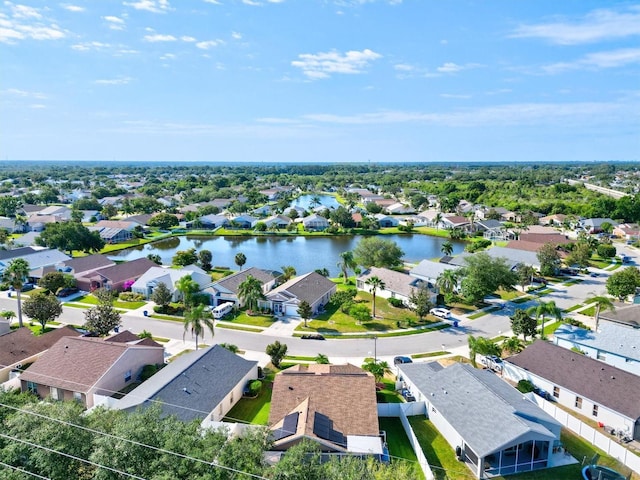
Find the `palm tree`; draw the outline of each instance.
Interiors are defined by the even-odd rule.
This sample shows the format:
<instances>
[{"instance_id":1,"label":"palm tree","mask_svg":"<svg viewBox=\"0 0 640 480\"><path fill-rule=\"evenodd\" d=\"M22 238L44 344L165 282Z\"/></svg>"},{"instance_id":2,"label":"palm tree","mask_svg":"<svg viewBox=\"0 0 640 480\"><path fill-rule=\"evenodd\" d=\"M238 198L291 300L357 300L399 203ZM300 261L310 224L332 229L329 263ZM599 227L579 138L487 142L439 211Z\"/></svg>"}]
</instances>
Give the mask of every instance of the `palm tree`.
<instances>
[{"instance_id":1,"label":"palm tree","mask_svg":"<svg viewBox=\"0 0 640 480\"><path fill-rule=\"evenodd\" d=\"M191 306L191 301L194 294L200 290L200 286L190 275L186 275L181 278L175 282L175 286L178 291L182 294L183 301L186 309L189 309Z\"/></svg>"},{"instance_id":2,"label":"palm tree","mask_svg":"<svg viewBox=\"0 0 640 480\"><path fill-rule=\"evenodd\" d=\"M246 262L246 257L244 253L240 252L236 254L234 259L237 266L238 265L239 266L241 271L243 266Z\"/></svg>"},{"instance_id":3,"label":"palm tree","mask_svg":"<svg viewBox=\"0 0 640 480\"><path fill-rule=\"evenodd\" d=\"M10 261L3 274L3 279L13 287L17 294L18 314L19 327L23 327L21 296L21 292L25 281L28 276L30 269L29 264L26 260L19 258Z\"/></svg>"},{"instance_id":4,"label":"palm tree","mask_svg":"<svg viewBox=\"0 0 640 480\"><path fill-rule=\"evenodd\" d=\"M436 285L445 296L452 293L456 290L458 283L458 272L453 269L449 269L442 272L438 277L436 281Z\"/></svg>"},{"instance_id":5,"label":"palm tree","mask_svg":"<svg viewBox=\"0 0 640 480\"><path fill-rule=\"evenodd\" d=\"M383 290L386 286L383 280L376 276L372 276L364 282L370 287L370 291L372 295L372 300L373 300L372 304L373 316L375 319L376 313L376 294L379 289Z\"/></svg>"},{"instance_id":6,"label":"palm tree","mask_svg":"<svg viewBox=\"0 0 640 480\"><path fill-rule=\"evenodd\" d=\"M296 273L296 269L292 266L282 266L283 273L282 278L283 282L285 282L289 280L295 276L297 272Z\"/></svg>"},{"instance_id":7,"label":"palm tree","mask_svg":"<svg viewBox=\"0 0 640 480\"><path fill-rule=\"evenodd\" d=\"M338 268L340 268L343 276L345 286L348 282L348 270L353 270L357 265L354 260L353 252L349 251L345 251L340 254L342 260L336 264Z\"/></svg>"},{"instance_id":8,"label":"palm tree","mask_svg":"<svg viewBox=\"0 0 640 480\"><path fill-rule=\"evenodd\" d=\"M195 336L196 346L196 351L198 348L198 339L201 335L204 339L204 334L205 326L211 333L214 337L214 325L213 321L207 312L205 312L205 305L197 305L186 312L184 320L184 331L191 330L192 336ZM184 333L183 335L183 341L184 339Z\"/></svg>"},{"instance_id":9,"label":"palm tree","mask_svg":"<svg viewBox=\"0 0 640 480\"><path fill-rule=\"evenodd\" d=\"M319 353L315 358L315 362L318 364L330 364L329 359L327 356L327 355Z\"/></svg>"},{"instance_id":10,"label":"palm tree","mask_svg":"<svg viewBox=\"0 0 640 480\"><path fill-rule=\"evenodd\" d=\"M441 212L437 212L434 218L434 219L436 230L437 232L439 229L439 225L443 218L443 216Z\"/></svg>"},{"instance_id":11,"label":"palm tree","mask_svg":"<svg viewBox=\"0 0 640 480\"><path fill-rule=\"evenodd\" d=\"M441 246L441 252L446 256L450 256L453 252L453 245L451 241L445 241Z\"/></svg>"},{"instance_id":12,"label":"palm tree","mask_svg":"<svg viewBox=\"0 0 640 480\"><path fill-rule=\"evenodd\" d=\"M265 298L262 289L262 283L256 278L250 275L248 275L246 279L238 285L238 297L247 307L250 311L254 305L257 310L258 300Z\"/></svg>"},{"instance_id":13,"label":"palm tree","mask_svg":"<svg viewBox=\"0 0 640 480\"><path fill-rule=\"evenodd\" d=\"M556 305L554 301L545 302L539 301L538 305L530 307L526 310L529 315L535 315L536 320L540 319L542 320L541 327L541 339L545 339L544 327L545 319L547 315L554 318L559 321L562 319L562 310L558 307Z\"/></svg>"},{"instance_id":14,"label":"palm tree","mask_svg":"<svg viewBox=\"0 0 640 480\"><path fill-rule=\"evenodd\" d=\"M512 354L516 354L522 351L524 348L523 342L516 336L512 336L504 341L502 345L503 349L511 353Z\"/></svg>"},{"instance_id":15,"label":"palm tree","mask_svg":"<svg viewBox=\"0 0 640 480\"><path fill-rule=\"evenodd\" d=\"M373 374L375 378L378 382L384 378L385 374L391 372L388 362L384 361L378 362L375 359L367 361L363 366L362 364L362 369L369 372Z\"/></svg>"},{"instance_id":16,"label":"palm tree","mask_svg":"<svg viewBox=\"0 0 640 480\"><path fill-rule=\"evenodd\" d=\"M609 297L603 296L596 296L590 299L589 303L594 303L596 308L595 313L595 331L598 332L599 322L599 316L602 309L613 311L615 311L615 307L613 303Z\"/></svg>"}]
</instances>

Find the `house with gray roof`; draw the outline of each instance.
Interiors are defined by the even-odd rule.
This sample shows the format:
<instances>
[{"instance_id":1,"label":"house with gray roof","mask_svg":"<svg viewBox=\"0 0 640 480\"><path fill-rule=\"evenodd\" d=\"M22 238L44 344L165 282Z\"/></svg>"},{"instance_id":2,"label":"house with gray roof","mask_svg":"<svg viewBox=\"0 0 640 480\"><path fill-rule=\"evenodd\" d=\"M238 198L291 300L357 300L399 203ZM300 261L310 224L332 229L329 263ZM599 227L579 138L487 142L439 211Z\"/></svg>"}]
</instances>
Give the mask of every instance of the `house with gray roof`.
<instances>
[{"instance_id":1,"label":"house with gray roof","mask_svg":"<svg viewBox=\"0 0 640 480\"><path fill-rule=\"evenodd\" d=\"M409 275L414 277L434 284L442 273L447 270L458 270L457 266L444 263L436 262L429 260L423 260L409 271Z\"/></svg>"},{"instance_id":2,"label":"house with gray roof","mask_svg":"<svg viewBox=\"0 0 640 480\"><path fill-rule=\"evenodd\" d=\"M557 345L569 349L577 349L590 358L596 359L636 375L640 375L640 329L618 323L607 321L600 321L598 332L566 324L561 325L554 333L553 343Z\"/></svg>"},{"instance_id":3,"label":"house with gray roof","mask_svg":"<svg viewBox=\"0 0 640 480\"><path fill-rule=\"evenodd\" d=\"M205 288L202 292L211 296L211 305L217 306L227 302L232 302L241 307L243 304L238 296L239 285L250 276L258 280L262 285L262 293L266 294L273 289L282 274L281 272L260 269L255 267L251 267L222 278Z\"/></svg>"},{"instance_id":4,"label":"house with gray roof","mask_svg":"<svg viewBox=\"0 0 640 480\"><path fill-rule=\"evenodd\" d=\"M405 387L416 397L416 401L425 403L426 415L476 477L480 479L552 467L561 460L566 462L564 454L559 452L561 424L517 390L489 371L476 369L467 364L457 363L447 368L423 363L398 365L399 375Z\"/></svg>"},{"instance_id":5,"label":"house with gray roof","mask_svg":"<svg viewBox=\"0 0 640 480\"><path fill-rule=\"evenodd\" d=\"M81 257L76 257L63 262L56 266L58 270L64 273L69 273L73 275L77 275L117 264L105 255L99 254L94 254Z\"/></svg>"},{"instance_id":6,"label":"house with gray roof","mask_svg":"<svg viewBox=\"0 0 640 480\"><path fill-rule=\"evenodd\" d=\"M9 252L17 252L18 250L25 253L18 255L11 254L8 258L4 258L0 257L0 273L4 270L11 261L18 258L21 258L28 262L30 269L29 279L35 276L38 270L44 267L49 267L70 259L70 257L56 249L23 247L19 249L6 251Z\"/></svg>"},{"instance_id":7,"label":"house with gray roof","mask_svg":"<svg viewBox=\"0 0 640 480\"><path fill-rule=\"evenodd\" d=\"M314 315L318 313L329 301L331 297L337 288L336 284L316 272L311 272L304 275L296 277L277 287L266 295L266 300L259 301L259 306L263 308L268 307L275 315L282 316L298 317L300 316L297 310L300 303L304 301L308 302Z\"/></svg>"},{"instance_id":8,"label":"house with gray roof","mask_svg":"<svg viewBox=\"0 0 640 480\"><path fill-rule=\"evenodd\" d=\"M329 226L329 221L325 218L319 215L314 213L303 218L302 220L305 230L310 231L321 231L326 230Z\"/></svg>"},{"instance_id":9,"label":"house with gray roof","mask_svg":"<svg viewBox=\"0 0 640 480\"><path fill-rule=\"evenodd\" d=\"M121 291L125 282L130 281L134 282L151 268L157 266L157 264L145 257L130 261L105 267L78 275L75 275L77 281L77 285L81 290L92 291L96 289L103 288L108 290Z\"/></svg>"},{"instance_id":10,"label":"house with gray roof","mask_svg":"<svg viewBox=\"0 0 640 480\"><path fill-rule=\"evenodd\" d=\"M519 354L504 360L502 376L514 382L524 379L531 381L534 385L549 392L553 400L570 410L623 433L636 440L640 439L640 377L633 374L587 356L538 339Z\"/></svg>"},{"instance_id":11,"label":"house with gray roof","mask_svg":"<svg viewBox=\"0 0 640 480\"><path fill-rule=\"evenodd\" d=\"M112 408L130 411L140 408L145 408L154 403L158 404L165 416L172 415L185 423L194 420L219 422L242 397L244 388L250 380L256 379L258 375L257 362L246 360L219 345L213 346L183 355L171 362L120 400L111 404Z\"/></svg>"},{"instance_id":12,"label":"house with gray roof","mask_svg":"<svg viewBox=\"0 0 640 480\"><path fill-rule=\"evenodd\" d=\"M199 286L201 290L211 283L211 277L202 269L194 265L190 265L179 269L158 266L149 268L146 272L133 283L131 287L132 292L142 295L148 300L153 293L154 289L158 287L162 282L172 294L174 303L182 297L180 292L175 285L182 277L190 276Z\"/></svg>"},{"instance_id":13,"label":"house with gray roof","mask_svg":"<svg viewBox=\"0 0 640 480\"><path fill-rule=\"evenodd\" d=\"M384 288L376 290L376 296L384 298L395 298L402 301L407 306L411 305L410 298L413 292L421 288L426 288L430 295L430 302L436 305L437 301L438 290L435 286L435 284L410 275L385 268L371 267L356 278L356 289L371 293L371 288L366 282L373 277L377 277L384 282Z\"/></svg>"}]
</instances>

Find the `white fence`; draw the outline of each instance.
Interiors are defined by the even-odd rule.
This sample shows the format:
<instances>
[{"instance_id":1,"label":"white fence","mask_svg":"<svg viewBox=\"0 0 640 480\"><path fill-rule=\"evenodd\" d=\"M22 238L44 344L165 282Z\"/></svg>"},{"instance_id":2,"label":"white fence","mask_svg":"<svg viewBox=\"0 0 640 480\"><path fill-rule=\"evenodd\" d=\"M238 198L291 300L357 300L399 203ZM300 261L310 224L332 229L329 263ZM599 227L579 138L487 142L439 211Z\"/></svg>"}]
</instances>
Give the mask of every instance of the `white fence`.
<instances>
[{"instance_id":1,"label":"white fence","mask_svg":"<svg viewBox=\"0 0 640 480\"><path fill-rule=\"evenodd\" d=\"M610 437L604 434L571 415L567 412L557 407L552 403L536 395L528 394L527 396L564 426L616 459L636 473L640 474L640 457L620 444L615 441Z\"/></svg>"},{"instance_id":2,"label":"white fence","mask_svg":"<svg viewBox=\"0 0 640 480\"><path fill-rule=\"evenodd\" d=\"M378 404L378 415L381 417L395 417L400 418L401 422L417 458L419 464L427 480L434 480L434 476L417 438L411 427L407 417L418 415L425 415L425 406L424 402L410 402L406 403L398 403Z\"/></svg>"}]
</instances>

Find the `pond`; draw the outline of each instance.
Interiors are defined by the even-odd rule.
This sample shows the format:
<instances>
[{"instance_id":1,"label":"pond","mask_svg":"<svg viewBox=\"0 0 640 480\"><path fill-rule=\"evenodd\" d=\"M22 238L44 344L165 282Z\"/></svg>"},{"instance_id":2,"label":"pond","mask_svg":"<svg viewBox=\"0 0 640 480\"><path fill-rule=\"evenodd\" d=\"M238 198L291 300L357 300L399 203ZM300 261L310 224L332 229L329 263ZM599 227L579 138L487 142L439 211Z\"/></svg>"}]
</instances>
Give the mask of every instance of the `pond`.
<instances>
[{"instance_id":1,"label":"pond","mask_svg":"<svg viewBox=\"0 0 640 480\"><path fill-rule=\"evenodd\" d=\"M173 257L177 251L191 248L211 250L213 258L212 265L237 269L234 260L236 254L242 252L247 258L244 268L252 266L265 269L281 270L282 266L293 265L299 274L323 268L328 269L332 277L339 276L339 270L336 265L340 260L340 253L354 249L362 237L358 236L308 237L299 236L291 237L264 236L248 237L237 236L215 237L180 236L112 253L108 256L117 260L132 260L152 254L159 254L164 265L170 265ZM448 239L417 234L407 235L386 235L381 238L395 241L404 253L404 261L416 263L423 259L431 259L441 256L440 247ZM465 246L464 242L453 242L454 254L462 252Z\"/></svg>"},{"instance_id":2,"label":"pond","mask_svg":"<svg viewBox=\"0 0 640 480\"><path fill-rule=\"evenodd\" d=\"M340 204L334 196L328 195L301 195L301 196L292 201L290 207L300 207L306 210L311 210L318 206L323 206L332 209L334 209L340 206Z\"/></svg>"}]
</instances>

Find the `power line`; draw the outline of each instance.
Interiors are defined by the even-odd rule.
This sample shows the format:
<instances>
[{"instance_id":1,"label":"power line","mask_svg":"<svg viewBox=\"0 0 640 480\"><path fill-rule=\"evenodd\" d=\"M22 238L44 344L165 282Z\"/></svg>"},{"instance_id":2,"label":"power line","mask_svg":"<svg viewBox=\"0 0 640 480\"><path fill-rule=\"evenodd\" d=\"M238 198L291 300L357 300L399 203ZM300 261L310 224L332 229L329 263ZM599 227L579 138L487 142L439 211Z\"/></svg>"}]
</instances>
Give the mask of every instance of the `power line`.
<instances>
[{"instance_id":1,"label":"power line","mask_svg":"<svg viewBox=\"0 0 640 480\"><path fill-rule=\"evenodd\" d=\"M173 455L188 460L190 460L225 470L245 475L249 477L266 480L265 477L253 474L229 467L194 457L175 452L159 447L157 447L133 440L122 437L106 432L104 432L80 425L74 423L38 413L18 408L13 406L0 403L0 406L24 413L33 415L42 418L55 421L55 422L77 428L88 432L106 436L118 440L128 442L134 445L144 447L161 453Z\"/></svg>"},{"instance_id":2,"label":"power line","mask_svg":"<svg viewBox=\"0 0 640 480\"><path fill-rule=\"evenodd\" d=\"M63 452L25 440L2 433L0 433L0 437L22 443L35 448L39 448L49 452L61 455L96 467L105 469L118 474L124 475L137 480L148 480L142 477L132 474L107 466L88 460Z\"/></svg>"},{"instance_id":3,"label":"power line","mask_svg":"<svg viewBox=\"0 0 640 480\"><path fill-rule=\"evenodd\" d=\"M45 480L52 480L48 477L46 477L26 470L0 461L0 466L2 466L10 468L25 474L27 474L40 479Z\"/></svg>"}]
</instances>

